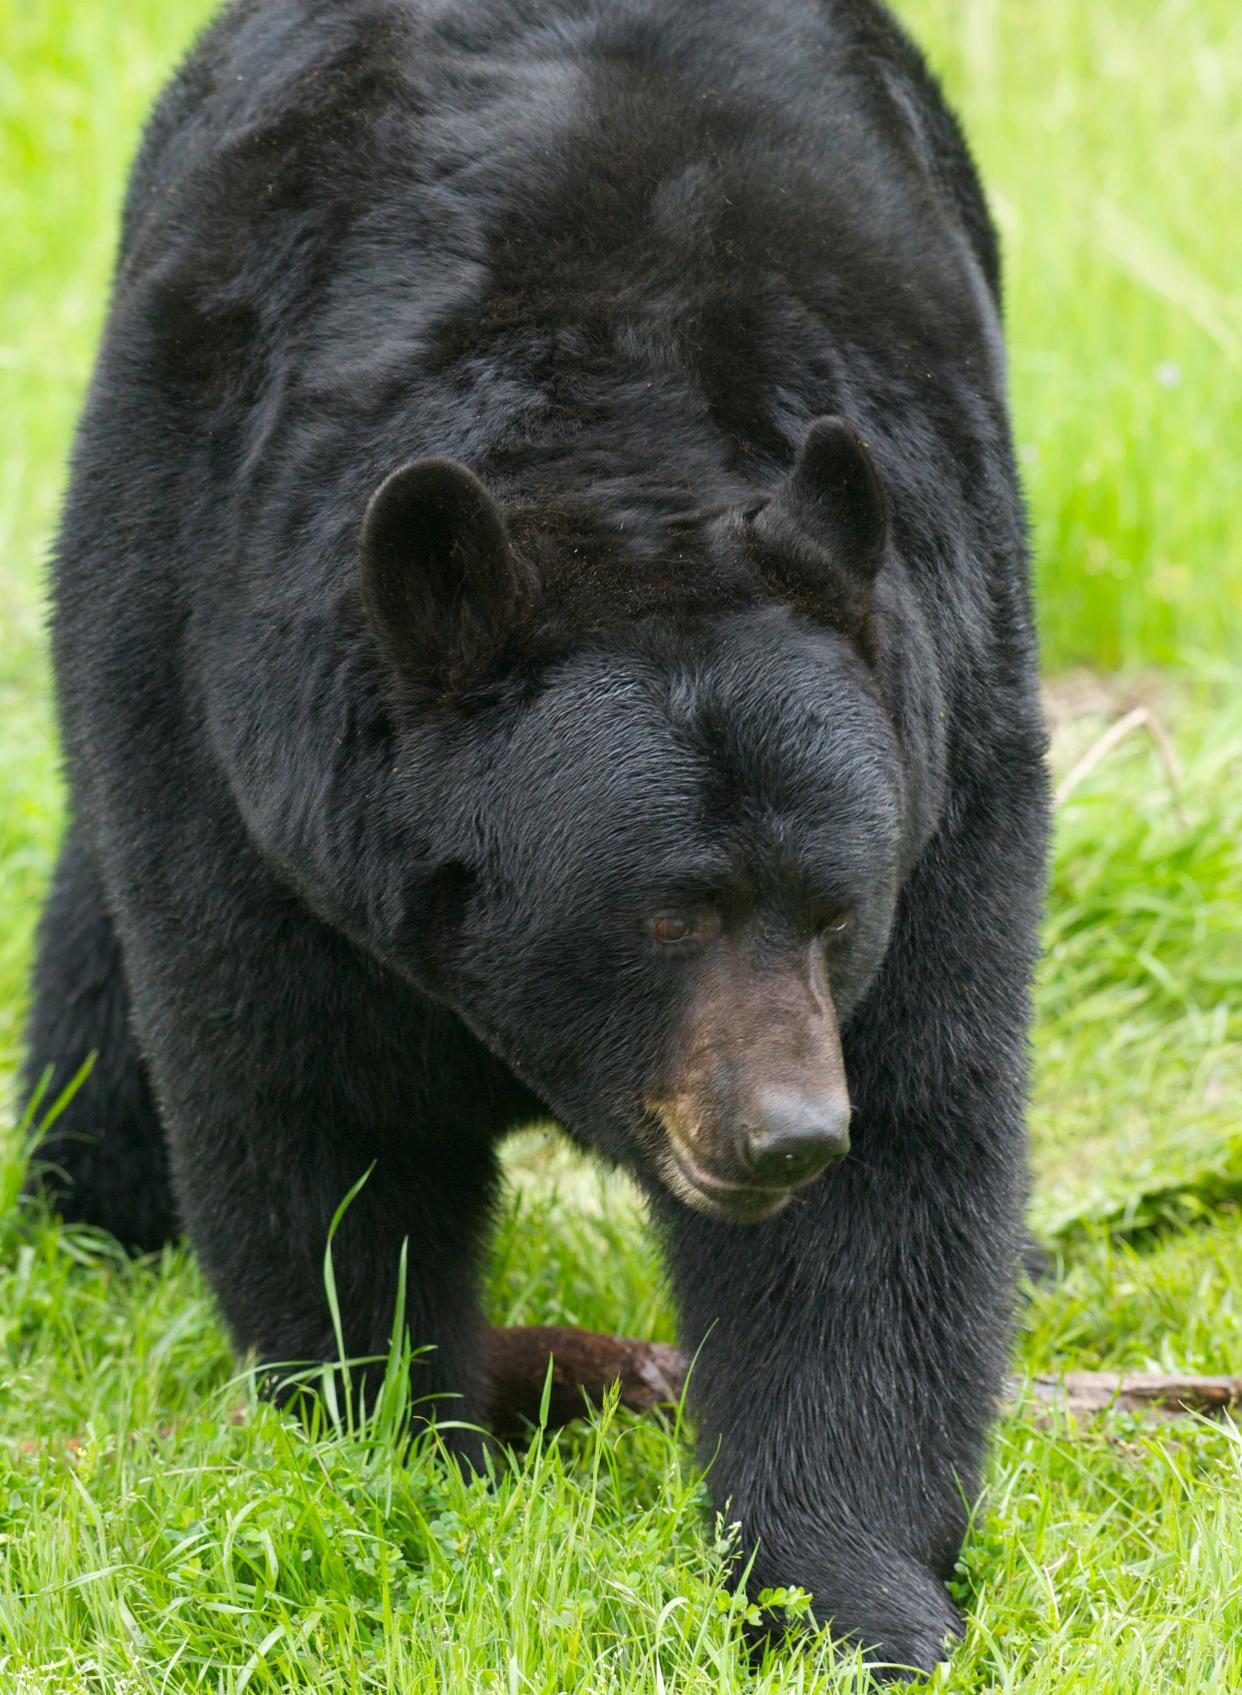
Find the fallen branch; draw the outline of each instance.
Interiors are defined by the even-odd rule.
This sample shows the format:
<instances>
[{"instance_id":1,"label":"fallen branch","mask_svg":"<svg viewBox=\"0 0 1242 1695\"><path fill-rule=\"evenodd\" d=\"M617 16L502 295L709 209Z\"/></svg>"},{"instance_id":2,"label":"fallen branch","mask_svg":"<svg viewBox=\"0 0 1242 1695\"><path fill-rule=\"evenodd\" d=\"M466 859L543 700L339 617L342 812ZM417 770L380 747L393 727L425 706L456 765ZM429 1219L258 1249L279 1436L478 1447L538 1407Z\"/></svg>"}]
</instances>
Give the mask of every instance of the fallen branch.
<instances>
[{"instance_id":1,"label":"fallen branch","mask_svg":"<svg viewBox=\"0 0 1242 1695\"><path fill-rule=\"evenodd\" d=\"M529 1424L538 1424L550 1357L554 1361L546 1425L556 1428L582 1415L587 1401L597 1407L615 1382L620 1387L620 1405L642 1413L678 1403L684 1390L688 1366L683 1353L669 1344L605 1335L565 1326L492 1327L488 1350L492 1384L491 1428L502 1438L517 1435Z\"/></svg>"},{"instance_id":2,"label":"fallen branch","mask_svg":"<svg viewBox=\"0 0 1242 1695\"><path fill-rule=\"evenodd\" d=\"M690 1366L685 1355L671 1345L594 1333L570 1327L492 1328L488 1345L493 1376L492 1425L500 1436L516 1435L526 1424L537 1424L550 1356L554 1362L546 1423L551 1429L582 1415L586 1403L597 1407L614 1383L618 1384L620 1405L643 1414L679 1402ZM1242 1377L1222 1376L1190 1377L1159 1373L1070 1372L1058 1377L1038 1376L1028 1382L1013 1379L1007 1387L1006 1405L1015 1405L1027 1394L1048 1407L1062 1407L1076 1418L1087 1419L1111 1408L1171 1418L1194 1413L1218 1414L1242 1407Z\"/></svg>"},{"instance_id":3,"label":"fallen branch","mask_svg":"<svg viewBox=\"0 0 1242 1695\"><path fill-rule=\"evenodd\" d=\"M1189 1414L1220 1415L1242 1406L1242 1377L1226 1376L1184 1377L1160 1373L1138 1372L1122 1374L1099 1372L1069 1372L1060 1377L1040 1376L1014 1386L1019 1399L1024 1387L1037 1400L1052 1407L1063 1406L1076 1418L1085 1418L1113 1408L1135 1413L1150 1412L1167 1419Z\"/></svg>"}]
</instances>

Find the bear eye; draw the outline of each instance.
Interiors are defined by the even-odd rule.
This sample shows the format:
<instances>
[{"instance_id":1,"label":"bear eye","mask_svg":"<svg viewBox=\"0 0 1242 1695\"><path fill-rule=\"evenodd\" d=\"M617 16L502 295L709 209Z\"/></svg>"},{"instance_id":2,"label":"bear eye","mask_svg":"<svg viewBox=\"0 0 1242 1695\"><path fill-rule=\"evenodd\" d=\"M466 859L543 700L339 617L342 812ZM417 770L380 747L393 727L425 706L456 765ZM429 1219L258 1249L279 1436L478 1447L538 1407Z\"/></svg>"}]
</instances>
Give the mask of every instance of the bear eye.
<instances>
[{"instance_id":1,"label":"bear eye","mask_svg":"<svg viewBox=\"0 0 1242 1695\"><path fill-rule=\"evenodd\" d=\"M821 934L833 936L841 934L849 928L852 922L853 914L848 911L840 911L831 915L821 926Z\"/></svg>"},{"instance_id":2,"label":"bear eye","mask_svg":"<svg viewBox=\"0 0 1242 1695\"><path fill-rule=\"evenodd\" d=\"M673 945L708 940L717 933L719 926L717 915L709 911L697 912L671 911L655 915L648 922L649 931L655 940L663 944Z\"/></svg>"}]
</instances>

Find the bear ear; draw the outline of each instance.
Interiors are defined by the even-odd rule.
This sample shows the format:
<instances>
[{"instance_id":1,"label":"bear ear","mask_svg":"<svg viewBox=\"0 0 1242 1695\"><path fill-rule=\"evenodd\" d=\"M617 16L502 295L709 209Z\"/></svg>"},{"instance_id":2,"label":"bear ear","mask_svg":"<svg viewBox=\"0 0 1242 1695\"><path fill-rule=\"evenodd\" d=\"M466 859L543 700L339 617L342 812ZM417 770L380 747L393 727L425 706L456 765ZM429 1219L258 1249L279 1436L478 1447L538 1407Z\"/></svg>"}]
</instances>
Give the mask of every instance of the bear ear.
<instances>
[{"instance_id":1,"label":"bear ear","mask_svg":"<svg viewBox=\"0 0 1242 1695\"><path fill-rule=\"evenodd\" d=\"M405 681L440 695L454 693L476 677L500 648L527 602L529 586L509 543L501 511L484 484L466 467L448 458L423 458L392 473L371 497L362 527L359 583L368 620L382 648Z\"/></svg>"},{"instance_id":2,"label":"bear ear","mask_svg":"<svg viewBox=\"0 0 1242 1695\"><path fill-rule=\"evenodd\" d=\"M802 603L849 636L860 639L868 627L873 586L887 553L889 526L887 495L871 454L855 428L843 418L830 416L815 420L808 429L788 477L751 521L752 534L759 545L761 570L774 590Z\"/></svg>"}]
</instances>

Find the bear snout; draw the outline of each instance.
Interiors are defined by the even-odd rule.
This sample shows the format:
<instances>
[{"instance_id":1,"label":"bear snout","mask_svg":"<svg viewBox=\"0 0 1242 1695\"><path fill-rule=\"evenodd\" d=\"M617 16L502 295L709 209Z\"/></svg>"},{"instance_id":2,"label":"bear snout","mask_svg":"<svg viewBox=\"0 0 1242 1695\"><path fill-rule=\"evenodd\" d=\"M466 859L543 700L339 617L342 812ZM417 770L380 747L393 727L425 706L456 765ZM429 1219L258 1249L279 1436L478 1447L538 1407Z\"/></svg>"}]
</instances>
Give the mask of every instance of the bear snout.
<instances>
[{"instance_id":1,"label":"bear snout","mask_svg":"<svg viewBox=\"0 0 1242 1695\"><path fill-rule=\"evenodd\" d=\"M664 1185L689 1207L722 1221L734 1224L760 1222L781 1210L795 1193L844 1158L849 1148L849 1105L836 1100L774 1092L768 1099L771 1109L764 1117L752 1111L744 1121L714 1112L705 1118L689 1100L645 1101L649 1124L655 1124L654 1164Z\"/></svg>"},{"instance_id":2,"label":"bear snout","mask_svg":"<svg viewBox=\"0 0 1242 1695\"><path fill-rule=\"evenodd\" d=\"M761 1096L751 1121L739 1127L739 1149L743 1162L761 1183L795 1186L811 1180L821 1171L843 1159L849 1151L850 1102L843 1089L828 1096L767 1091Z\"/></svg>"},{"instance_id":3,"label":"bear snout","mask_svg":"<svg viewBox=\"0 0 1242 1695\"><path fill-rule=\"evenodd\" d=\"M645 1099L646 1112L656 1125L654 1160L663 1182L689 1206L733 1223L768 1217L786 1203L793 1191L806 1185L849 1153L851 1108L838 1029L826 983L811 984L804 972L754 973L736 959L707 974L681 1032L669 1083Z\"/></svg>"}]
</instances>

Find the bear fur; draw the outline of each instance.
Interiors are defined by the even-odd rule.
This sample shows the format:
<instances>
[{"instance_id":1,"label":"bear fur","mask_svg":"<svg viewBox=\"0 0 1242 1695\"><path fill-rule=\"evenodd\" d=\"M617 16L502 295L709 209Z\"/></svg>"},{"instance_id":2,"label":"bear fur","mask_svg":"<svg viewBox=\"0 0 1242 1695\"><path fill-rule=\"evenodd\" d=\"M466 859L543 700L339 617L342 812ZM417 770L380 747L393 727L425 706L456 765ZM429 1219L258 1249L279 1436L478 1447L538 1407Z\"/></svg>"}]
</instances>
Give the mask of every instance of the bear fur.
<instances>
[{"instance_id":1,"label":"bear fur","mask_svg":"<svg viewBox=\"0 0 1242 1695\"><path fill-rule=\"evenodd\" d=\"M57 1204L141 1249L188 1231L239 1346L280 1363L336 1357L320 1266L332 1213L369 1166L334 1246L347 1348L384 1352L404 1240L419 1393L477 1421L488 1398L477 1284L505 1132L551 1111L579 1144L634 1174L666 1250L712 1491L758 1553L750 1584L802 1584L822 1621L901 1665L930 1668L959 1622L946 1594L1006 1360L1024 1193L1025 1052L1048 819L1024 518L1007 419L996 240L964 142L917 52L873 0L239 0L208 29L156 108L132 173L110 314L78 436L53 570L53 639L70 813L35 964L28 1081L98 1060L42 1151Z\"/></svg>"}]
</instances>

